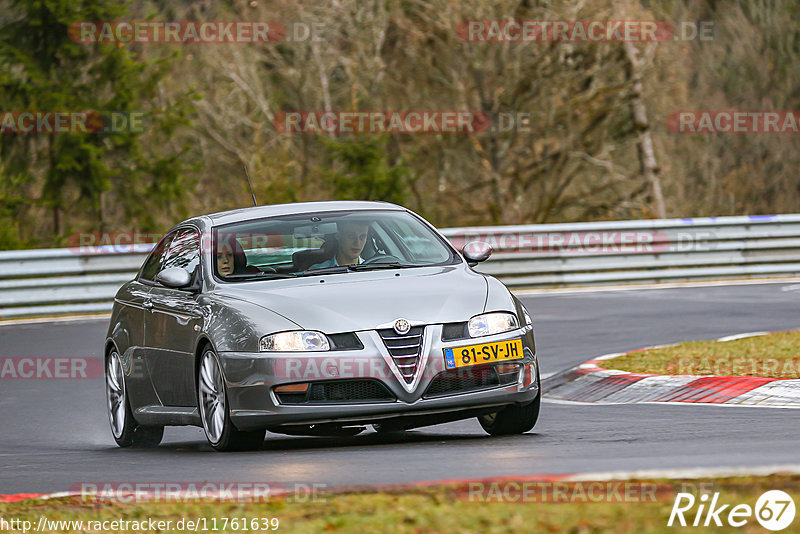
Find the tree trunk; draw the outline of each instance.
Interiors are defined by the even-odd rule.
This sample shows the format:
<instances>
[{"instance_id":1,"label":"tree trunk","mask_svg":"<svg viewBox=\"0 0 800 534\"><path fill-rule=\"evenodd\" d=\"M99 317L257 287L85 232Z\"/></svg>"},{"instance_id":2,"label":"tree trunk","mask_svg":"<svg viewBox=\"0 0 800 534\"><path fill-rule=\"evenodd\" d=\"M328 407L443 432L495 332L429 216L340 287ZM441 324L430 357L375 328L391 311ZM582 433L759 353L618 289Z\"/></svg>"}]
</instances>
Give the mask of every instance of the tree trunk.
<instances>
[{"instance_id":1,"label":"tree trunk","mask_svg":"<svg viewBox=\"0 0 800 534\"><path fill-rule=\"evenodd\" d=\"M61 231L61 192L60 189L55 192L51 192L52 209L53 221L53 230L54 234L57 238L60 237ZM49 167L48 172L48 176L53 172L56 166L56 154L55 154L53 134L51 133L48 138L48 163Z\"/></svg>"},{"instance_id":2,"label":"tree trunk","mask_svg":"<svg viewBox=\"0 0 800 534\"><path fill-rule=\"evenodd\" d=\"M639 52L631 41L624 41L624 48L629 64L629 79L632 83L632 106L635 128L637 132L637 146L639 157L641 174L644 181L649 184L650 190L649 200L655 213L658 218L666 218L666 213L660 179L660 169L656 161L649 122L643 97L642 70L642 63L639 57Z\"/></svg>"},{"instance_id":3,"label":"tree trunk","mask_svg":"<svg viewBox=\"0 0 800 534\"><path fill-rule=\"evenodd\" d=\"M53 218L53 225L54 233L56 237L60 236L61 232L61 227L60 206L55 205L52 212Z\"/></svg>"}]
</instances>

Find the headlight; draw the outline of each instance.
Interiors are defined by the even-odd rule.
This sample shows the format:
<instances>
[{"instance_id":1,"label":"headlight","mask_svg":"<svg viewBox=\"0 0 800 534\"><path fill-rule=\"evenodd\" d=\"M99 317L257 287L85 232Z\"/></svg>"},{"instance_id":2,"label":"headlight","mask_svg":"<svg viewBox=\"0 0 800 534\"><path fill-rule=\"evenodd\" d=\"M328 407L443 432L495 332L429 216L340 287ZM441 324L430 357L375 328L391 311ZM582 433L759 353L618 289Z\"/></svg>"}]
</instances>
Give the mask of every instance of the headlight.
<instances>
[{"instance_id":1,"label":"headlight","mask_svg":"<svg viewBox=\"0 0 800 534\"><path fill-rule=\"evenodd\" d=\"M261 338L259 346L260 351L274 351L278 352L289 351L326 351L330 350L330 345L325 335L319 332L311 331L290 331L269 335Z\"/></svg>"},{"instance_id":2,"label":"headlight","mask_svg":"<svg viewBox=\"0 0 800 534\"><path fill-rule=\"evenodd\" d=\"M468 325L468 330L471 337L478 337L496 334L512 330L518 327L518 322L516 317L513 313L499 312L495 312L478 315L470 319Z\"/></svg>"}]
</instances>

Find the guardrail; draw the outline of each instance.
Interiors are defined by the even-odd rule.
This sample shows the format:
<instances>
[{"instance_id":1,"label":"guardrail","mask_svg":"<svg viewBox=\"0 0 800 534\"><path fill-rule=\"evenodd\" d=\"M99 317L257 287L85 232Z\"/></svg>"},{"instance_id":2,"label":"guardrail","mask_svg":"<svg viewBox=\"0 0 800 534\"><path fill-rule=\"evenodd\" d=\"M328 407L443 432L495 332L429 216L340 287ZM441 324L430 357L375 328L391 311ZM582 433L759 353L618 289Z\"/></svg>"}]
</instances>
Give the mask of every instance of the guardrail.
<instances>
[{"instance_id":1,"label":"guardrail","mask_svg":"<svg viewBox=\"0 0 800 534\"><path fill-rule=\"evenodd\" d=\"M442 233L458 247L471 240L486 241L494 247L496 253L476 270L498 277L510 287L554 287L630 283L651 283L713 279L800 276L800 214L651 220L459 228L445 229ZM74 249L27 250L0 252L0 318L104 312L109 310L116 290L134 275L143 261L149 246L137 246L137 252L115 253L92 253Z\"/></svg>"}]
</instances>

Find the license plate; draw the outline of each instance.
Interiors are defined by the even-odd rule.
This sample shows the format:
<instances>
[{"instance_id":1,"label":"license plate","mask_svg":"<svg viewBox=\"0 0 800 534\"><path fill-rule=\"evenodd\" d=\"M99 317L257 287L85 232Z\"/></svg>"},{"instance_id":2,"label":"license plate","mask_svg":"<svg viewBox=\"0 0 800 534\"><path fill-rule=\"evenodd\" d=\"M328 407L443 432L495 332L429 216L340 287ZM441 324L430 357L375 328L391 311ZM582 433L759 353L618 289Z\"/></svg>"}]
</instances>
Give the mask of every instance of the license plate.
<instances>
[{"instance_id":1,"label":"license plate","mask_svg":"<svg viewBox=\"0 0 800 534\"><path fill-rule=\"evenodd\" d=\"M523 347L521 339L480 344L454 348L443 348L446 368L451 369L470 366L478 364L489 363L523 358Z\"/></svg>"}]
</instances>

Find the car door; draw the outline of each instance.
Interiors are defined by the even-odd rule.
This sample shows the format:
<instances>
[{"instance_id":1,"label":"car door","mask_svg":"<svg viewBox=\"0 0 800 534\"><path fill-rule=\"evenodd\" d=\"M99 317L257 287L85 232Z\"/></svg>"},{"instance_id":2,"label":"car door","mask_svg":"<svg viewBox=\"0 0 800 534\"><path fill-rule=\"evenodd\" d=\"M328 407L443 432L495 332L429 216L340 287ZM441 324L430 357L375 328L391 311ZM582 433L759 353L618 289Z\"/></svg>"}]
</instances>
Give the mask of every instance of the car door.
<instances>
[{"instance_id":1,"label":"car door","mask_svg":"<svg viewBox=\"0 0 800 534\"><path fill-rule=\"evenodd\" d=\"M128 392L132 407L156 405L160 402L155 392L146 363L147 349L145 335L146 319L149 315L150 293L155 276L160 272L170 242L175 234L170 234L161 239L145 261L136 279L127 285L125 291L116 296L122 307L117 325L123 331L111 333L115 338L126 337L128 347L119 349L129 353L130 361L130 373L126 379L128 383ZM123 363L127 360L123 353Z\"/></svg>"},{"instance_id":2,"label":"car door","mask_svg":"<svg viewBox=\"0 0 800 534\"><path fill-rule=\"evenodd\" d=\"M202 324L202 316L193 291L168 288L156 282L151 288L145 322L146 357L148 369L155 388L163 405L181 407L196 406L194 379L194 352L197 336ZM177 231L169 246L161 270L180 266L191 273L193 281L197 279L200 260L200 233L195 228L184 228Z\"/></svg>"}]
</instances>

